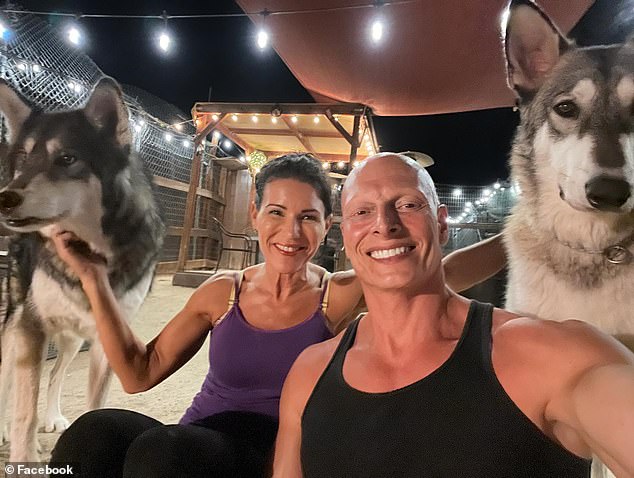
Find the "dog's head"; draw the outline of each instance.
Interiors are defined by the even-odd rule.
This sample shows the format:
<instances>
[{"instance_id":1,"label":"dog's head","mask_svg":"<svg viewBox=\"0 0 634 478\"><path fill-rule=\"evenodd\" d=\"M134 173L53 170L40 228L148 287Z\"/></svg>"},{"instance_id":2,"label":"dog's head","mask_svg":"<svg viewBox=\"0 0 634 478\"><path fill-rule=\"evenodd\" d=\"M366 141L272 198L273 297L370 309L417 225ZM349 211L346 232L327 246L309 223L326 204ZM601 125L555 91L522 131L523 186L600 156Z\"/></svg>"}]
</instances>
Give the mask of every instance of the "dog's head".
<instances>
[{"instance_id":1,"label":"dog's head","mask_svg":"<svg viewBox=\"0 0 634 478\"><path fill-rule=\"evenodd\" d=\"M625 44L584 48L579 48L561 34L550 18L530 0L511 0L504 34L508 82L517 95L521 113L521 134L519 139L530 144L534 164L525 166L535 174L542 175L540 182L553 194L557 194L573 208L583 211L606 211L629 214L634 208L634 38L630 38Z\"/></svg>"},{"instance_id":2,"label":"dog's head","mask_svg":"<svg viewBox=\"0 0 634 478\"><path fill-rule=\"evenodd\" d=\"M119 87L113 79L105 78L96 85L84 109L57 113L44 113L32 110L8 84L0 82L0 109L9 126L10 138L7 160L12 179L0 193L0 220L9 228L18 232L43 231L50 225L65 222L72 225L74 217L80 222L90 215L97 224L103 214L101 202L103 183L99 178L112 175L126 167L131 143L128 115Z\"/></svg>"}]
</instances>

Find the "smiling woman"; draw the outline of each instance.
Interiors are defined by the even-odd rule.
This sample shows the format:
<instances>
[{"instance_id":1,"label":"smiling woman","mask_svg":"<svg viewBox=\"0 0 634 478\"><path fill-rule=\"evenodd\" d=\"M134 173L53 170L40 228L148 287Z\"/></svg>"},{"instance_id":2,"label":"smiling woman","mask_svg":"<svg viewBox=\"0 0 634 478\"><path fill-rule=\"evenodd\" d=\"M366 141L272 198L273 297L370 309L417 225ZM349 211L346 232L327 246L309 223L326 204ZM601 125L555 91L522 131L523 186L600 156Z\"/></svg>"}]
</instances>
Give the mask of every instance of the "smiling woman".
<instances>
[{"instance_id":1,"label":"smiling woman","mask_svg":"<svg viewBox=\"0 0 634 478\"><path fill-rule=\"evenodd\" d=\"M72 233L66 232L54 238L58 253L78 275L94 312L99 335L110 364L127 392L136 393L155 386L177 370L193 356L213 329L210 344L210 368L200 390L178 425L165 425L149 417L127 410L100 410L84 414L61 436L52 454L52 462L75 462L90 477L116 476L133 477L214 476L251 477L266 476L277 425L279 399L283 382L294 360L308 346L329 338L354 316L361 299L361 290L351 272L331 274L310 262L331 224L330 189L320 163L310 156L293 154L276 159L264 166L256 179L256 194L250 210L265 262L242 271L217 274L198 288L185 306L149 344L145 345L133 335L112 301L112 294L103 263L82 254ZM112 457L104 464L104 456Z\"/></svg>"}]
</instances>

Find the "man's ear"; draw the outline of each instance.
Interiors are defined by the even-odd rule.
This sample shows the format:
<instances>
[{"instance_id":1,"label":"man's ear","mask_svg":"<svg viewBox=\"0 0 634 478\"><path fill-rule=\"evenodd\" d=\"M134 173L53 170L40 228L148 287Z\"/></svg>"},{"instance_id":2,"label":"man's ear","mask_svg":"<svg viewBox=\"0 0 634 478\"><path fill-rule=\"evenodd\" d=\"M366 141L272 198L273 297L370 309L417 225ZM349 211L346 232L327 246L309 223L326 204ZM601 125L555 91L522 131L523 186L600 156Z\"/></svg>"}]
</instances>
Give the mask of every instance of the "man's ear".
<instances>
[{"instance_id":1,"label":"man's ear","mask_svg":"<svg viewBox=\"0 0 634 478\"><path fill-rule=\"evenodd\" d=\"M441 204L437 210L437 216L439 231L439 241L441 246L443 246L447 243L448 239L448 225L447 221L448 215L448 210L445 204Z\"/></svg>"}]
</instances>

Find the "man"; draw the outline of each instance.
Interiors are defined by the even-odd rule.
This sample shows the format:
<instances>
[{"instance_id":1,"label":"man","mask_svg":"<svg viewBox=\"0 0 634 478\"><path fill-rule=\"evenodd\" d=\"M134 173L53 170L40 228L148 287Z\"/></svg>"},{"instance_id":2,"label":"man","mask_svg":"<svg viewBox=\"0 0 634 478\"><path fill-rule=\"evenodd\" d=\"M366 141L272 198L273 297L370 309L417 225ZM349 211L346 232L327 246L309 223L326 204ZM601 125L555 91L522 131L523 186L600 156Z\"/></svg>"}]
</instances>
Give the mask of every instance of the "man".
<instances>
[{"instance_id":1,"label":"man","mask_svg":"<svg viewBox=\"0 0 634 478\"><path fill-rule=\"evenodd\" d=\"M276 449L274 476L278 478L431 477L588 477L591 457L595 453L620 477L634 477L634 356L617 342L578 320L560 323L520 317L482 304L474 304L446 289L441 263L441 244L447 239L446 208L439 205L430 176L419 165L402 155L382 154L372 157L350 174L342 195L344 245L363 288L369 312L334 339L308 348L300 355L287 378L281 401L281 420Z\"/></svg>"}]
</instances>

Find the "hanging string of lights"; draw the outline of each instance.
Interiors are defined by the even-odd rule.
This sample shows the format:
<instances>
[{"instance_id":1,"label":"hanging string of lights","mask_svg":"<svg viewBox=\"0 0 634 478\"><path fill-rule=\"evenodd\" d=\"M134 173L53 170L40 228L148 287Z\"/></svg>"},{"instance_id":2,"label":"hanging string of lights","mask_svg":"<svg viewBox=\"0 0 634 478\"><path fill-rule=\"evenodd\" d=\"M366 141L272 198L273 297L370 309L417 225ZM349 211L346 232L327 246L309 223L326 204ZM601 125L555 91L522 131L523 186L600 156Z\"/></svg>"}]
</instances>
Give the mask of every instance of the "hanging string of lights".
<instances>
[{"instance_id":1,"label":"hanging string of lights","mask_svg":"<svg viewBox=\"0 0 634 478\"><path fill-rule=\"evenodd\" d=\"M311 14L377 8L377 13L372 20L368 29L368 34L372 44L379 45L384 37L386 24L384 17L385 7L403 5L419 2L423 0L375 0L370 2L352 5L317 8L282 10L271 10L265 9L259 12L170 15L165 11L160 15L108 14L78 13L46 11L34 11L8 8L1 10L3 14L30 15L67 17L72 19L64 31L68 42L77 47L81 46L84 34L80 24L81 19L155 19L163 22L163 27L158 35L156 40L159 48L163 53L168 53L174 43L168 28L168 21L195 19L214 19L248 17L260 18L258 29L255 39L258 49L265 50L269 45L270 34L266 26L267 17ZM4 38L9 29L0 20L0 35Z\"/></svg>"}]
</instances>

